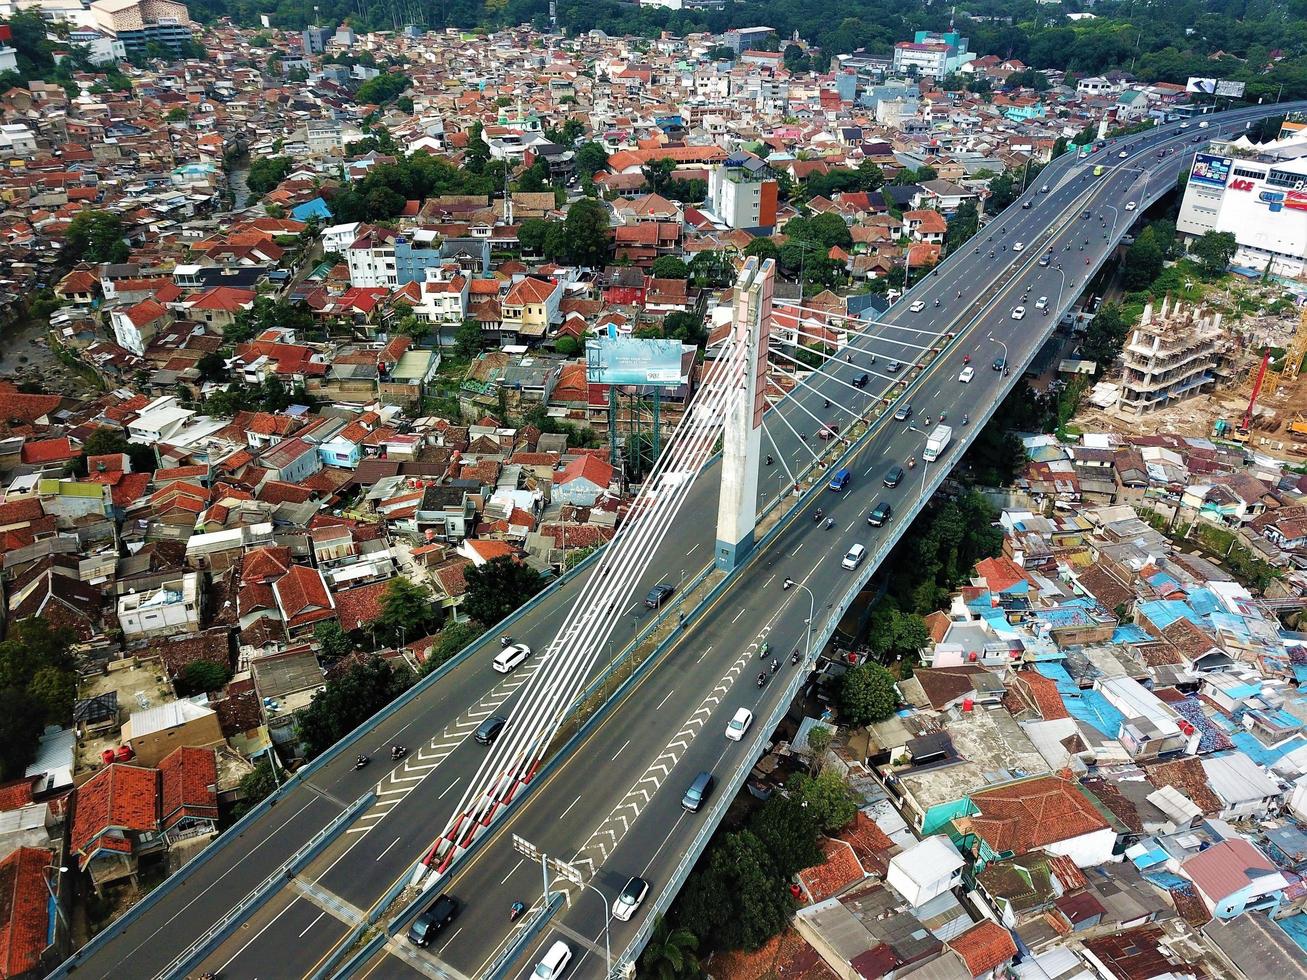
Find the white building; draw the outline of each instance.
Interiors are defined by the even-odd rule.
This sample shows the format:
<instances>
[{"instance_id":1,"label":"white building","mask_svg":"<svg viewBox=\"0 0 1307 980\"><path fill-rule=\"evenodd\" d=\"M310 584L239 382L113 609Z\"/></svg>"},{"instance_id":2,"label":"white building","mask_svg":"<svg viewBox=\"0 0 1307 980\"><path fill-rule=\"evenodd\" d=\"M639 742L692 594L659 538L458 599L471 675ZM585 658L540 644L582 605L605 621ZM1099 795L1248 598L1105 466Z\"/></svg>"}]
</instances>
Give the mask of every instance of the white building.
<instances>
[{"instance_id":1,"label":"white building","mask_svg":"<svg viewBox=\"0 0 1307 980\"><path fill-rule=\"evenodd\" d=\"M777 216L778 186L763 161L742 155L729 158L710 172L708 186L708 206L713 216L731 229L771 228L776 224Z\"/></svg>"},{"instance_id":2,"label":"white building","mask_svg":"<svg viewBox=\"0 0 1307 980\"><path fill-rule=\"evenodd\" d=\"M178 432L195 416L195 412L181 407L175 396L167 395L156 399L144 408L134 420L128 423L129 442L152 445L167 440Z\"/></svg>"},{"instance_id":3,"label":"white building","mask_svg":"<svg viewBox=\"0 0 1307 980\"><path fill-rule=\"evenodd\" d=\"M200 625L202 591L199 586L199 574L189 570L155 588L138 592L132 591L119 598L117 613L119 622L125 638L131 640L154 636L165 636L198 632Z\"/></svg>"},{"instance_id":4,"label":"white building","mask_svg":"<svg viewBox=\"0 0 1307 980\"><path fill-rule=\"evenodd\" d=\"M1212 151L1195 154L1177 222L1177 231L1190 240L1212 231L1234 233L1238 247L1232 264L1286 276L1299 277L1307 270L1307 136L1281 140L1258 152L1245 143L1213 144Z\"/></svg>"},{"instance_id":5,"label":"white building","mask_svg":"<svg viewBox=\"0 0 1307 980\"><path fill-rule=\"evenodd\" d=\"M35 135L25 124L6 124L0 126L0 152L7 156L29 157L35 154L37 150L37 145ZM6 49L0 49L1 54Z\"/></svg>"},{"instance_id":6,"label":"white building","mask_svg":"<svg viewBox=\"0 0 1307 980\"><path fill-rule=\"evenodd\" d=\"M897 42L894 49L892 67L895 74L910 74L914 68L918 74L939 78L947 74L949 57L951 49L949 45L944 43Z\"/></svg>"},{"instance_id":7,"label":"white building","mask_svg":"<svg viewBox=\"0 0 1307 980\"><path fill-rule=\"evenodd\" d=\"M889 864L886 882L908 901L913 908L919 908L960 883L962 870L966 863L952 841L944 835L933 835L922 840L892 857Z\"/></svg>"}]
</instances>

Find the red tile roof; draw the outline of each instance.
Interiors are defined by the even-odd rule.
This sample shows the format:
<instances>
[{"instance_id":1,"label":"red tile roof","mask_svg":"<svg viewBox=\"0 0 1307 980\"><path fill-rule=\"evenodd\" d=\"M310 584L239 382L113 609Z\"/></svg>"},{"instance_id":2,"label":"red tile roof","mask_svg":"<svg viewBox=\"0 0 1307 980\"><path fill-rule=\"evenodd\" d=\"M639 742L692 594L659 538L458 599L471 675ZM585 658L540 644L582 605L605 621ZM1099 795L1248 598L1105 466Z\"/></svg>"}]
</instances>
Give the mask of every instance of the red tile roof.
<instances>
[{"instance_id":1,"label":"red tile roof","mask_svg":"<svg viewBox=\"0 0 1307 980\"><path fill-rule=\"evenodd\" d=\"M984 839L995 852L1021 854L1054 843L1070 839L1111 826L1076 784L1053 776L1045 776L982 790L972 794L971 799L980 812L965 819L971 830Z\"/></svg>"},{"instance_id":2,"label":"red tile roof","mask_svg":"<svg viewBox=\"0 0 1307 980\"><path fill-rule=\"evenodd\" d=\"M62 400L61 396L55 395L28 394L20 392L11 384L0 382L0 423L9 424L14 420L26 423L33 423L44 417L58 408Z\"/></svg>"},{"instance_id":3,"label":"red tile roof","mask_svg":"<svg viewBox=\"0 0 1307 980\"><path fill-rule=\"evenodd\" d=\"M288 629L331 618L333 614L333 603L320 574L316 570L300 565L294 565L273 587Z\"/></svg>"},{"instance_id":4,"label":"red tile roof","mask_svg":"<svg viewBox=\"0 0 1307 980\"><path fill-rule=\"evenodd\" d=\"M1017 949L1010 933L995 922L986 920L958 935L946 944L961 957L974 978L988 973L1016 956Z\"/></svg>"},{"instance_id":5,"label":"red tile roof","mask_svg":"<svg viewBox=\"0 0 1307 980\"><path fill-rule=\"evenodd\" d=\"M820 844L825 859L822 863L803 870L799 874L799 880L810 902L818 903L839 893L851 885L863 880L866 873L850 846L841 841L825 839Z\"/></svg>"},{"instance_id":6,"label":"red tile roof","mask_svg":"<svg viewBox=\"0 0 1307 980\"><path fill-rule=\"evenodd\" d=\"M376 620L381 610L381 600L390 582L383 581L334 593L339 621L342 628L346 631L359 629Z\"/></svg>"},{"instance_id":7,"label":"red tile roof","mask_svg":"<svg viewBox=\"0 0 1307 980\"><path fill-rule=\"evenodd\" d=\"M51 439L25 442L21 451L21 459L24 464L42 464L67 461L76 458L80 453L73 448L67 436Z\"/></svg>"},{"instance_id":8,"label":"red tile roof","mask_svg":"<svg viewBox=\"0 0 1307 980\"><path fill-rule=\"evenodd\" d=\"M9 811L18 809L33 802L33 787L36 777L26 777L0 785L0 811Z\"/></svg>"},{"instance_id":9,"label":"red tile roof","mask_svg":"<svg viewBox=\"0 0 1307 980\"><path fill-rule=\"evenodd\" d=\"M119 763L106 766L75 790L75 814L71 838L72 849L79 855L80 866L84 867L95 850L100 847L128 852L131 844L114 838L96 841L105 831L116 828L128 831L153 831L158 825L158 800L157 770Z\"/></svg>"},{"instance_id":10,"label":"red tile roof","mask_svg":"<svg viewBox=\"0 0 1307 980\"><path fill-rule=\"evenodd\" d=\"M213 749L190 747L180 747L162 759L159 764L162 788L161 827L166 830L187 817L201 817L216 820L218 816L216 785L217 779L216 755Z\"/></svg>"},{"instance_id":11,"label":"red tile roof","mask_svg":"<svg viewBox=\"0 0 1307 980\"><path fill-rule=\"evenodd\" d=\"M613 480L613 467L601 459L591 455L582 455L569 462L562 470L557 478L556 483L561 486L579 478L584 478L601 488L607 488Z\"/></svg>"},{"instance_id":12,"label":"red tile roof","mask_svg":"<svg viewBox=\"0 0 1307 980\"><path fill-rule=\"evenodd\" d=\"M42 953L48 945L50 910L47 869L54 861L54 852L43 848L20 847L0 861L0 977L11 977L37 970Z\"/></svg>"}]
</instances>

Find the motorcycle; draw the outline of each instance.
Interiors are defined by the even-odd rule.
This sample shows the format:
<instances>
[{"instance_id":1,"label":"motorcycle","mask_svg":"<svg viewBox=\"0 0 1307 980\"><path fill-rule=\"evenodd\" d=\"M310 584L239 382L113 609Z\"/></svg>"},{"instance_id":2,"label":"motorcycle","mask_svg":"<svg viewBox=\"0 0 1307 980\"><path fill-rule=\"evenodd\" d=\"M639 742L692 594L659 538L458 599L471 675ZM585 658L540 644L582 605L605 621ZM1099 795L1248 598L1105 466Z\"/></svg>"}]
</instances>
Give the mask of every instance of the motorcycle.
<instances>
[{"instance_id":1,"label":"motorcycle","mask_svg":"<svg viewBox=\"0 0 1307 980\"><path fill-rule=\"evenodd\" d=\"M511 905L509 919L510 923L515 922L524 912L526 908L525 904L519 901L516 901Z\"/></svg>"},{"instance_id":2,"label":"motorcycle","mask_svg":"<svg viewBox=\"0 0 1307 980\"><path fill-rule=\"evenodd\" d=\"M774 675L778 670L780 665L778 659L773 659L771 662L771 671Z\"/></svg>"},{"instance_id":3,"label":"motorcycle","mask_svg":"<svg viewBox=\"0 0 1307 980\"><path fill-rule=\"evenodd\" d=\"M501 647L507 647L511 642L511 637L507 635L501 635L500 639Z\"/></svg>"},{"instance_id":4,"label":"motorcycle","mask_svg":"<svg viewBox=\"0 0 1307 980\"><path fill-rule=\"evenodd\" d=\"M970 364L971 358L969 354L965 354L963 359L964 365Z\"/></svg>"},{"instance_id":5,"label":"motorcycle","mask_svg":"<svg viewBox=\"0 0 1307 980\"><path fill-rule=\"evenodd\" d=\"M915 468L916 463L915 456L909 458L908 465L909 469Z\"/></svg>"},{"instance_id":6,"label":"motorcycle","mask_svg":"<svg viewBox=\"0 0 1307 980\"><path fill-rule=\"evenodd\" d=\"M391 756L392 760L398 760L404 758L407 753L407 748L402 745L396 745L391 747Z\"/></svg>"},{"instance_id":7,"label":"motorcycle","mask_svg":"<svg viewBox=\"0 0 1307 980\"><path fill-rule=\"evenodd\" d=\"M792 653L791 658L791 664L798 664L801 658L800 650L796 647Z\"/></svg>"},{"instance_id":8,"label":"motorcycle","mask_svg":"<svg viewBox=\"0 0 1307 980\"><path fill-rule=\"evenodd\" d=\"M834 522L833 518L827 518L825 526L827 530L833 527L835 522Z\"/></svg>"},{"instance_id":9,"label":"motorcycle","mask_svg":"<svg viewBox=\"0 0 1307 980\"><path fill-rule=\"evenodd\" d=\"M774 461L772 455L768 454L766 457L766 465L769 466L773 465Z\"/></svg>"},{"instance_id":10,"label":"motorcycle","mask_svg":"<svg viewBox=\"0 0 1307 980\"><path fill-rule=\"evenodd\" d=\"M1087 256L1085 260L1085 264L1087 267L1090 263L1090 261L1088 257Z\"/></svg>"},{"instance_id":11,"label":"motorcycle","mask_svg":"<svg viewBox=\"0 0 1307 980\"><path fill-rule=\"evenodd\" d=\"M965 425L969 423L969 415L965 413L962 419L962 424Z\"/></svg>"},{"instance_id":12,"label":"motorcycle","mask_svg":"<svg viewBox=\"0 0 1307 980\"><path fill-rule=\"evenodd\" d=\"M938 308L940 305L940 301L938 298L934 300L934 307Z\"/></svg>"},{"instance_id":13,"label":"motorcycle","mask_svg":"<svg viewBox=\"0 0 1307 980\"><path fill-rule=\"evenodd\" d=\"M765 686L768 676L766 673L760 673L757 677L757 687L761 688Z\"/></svg>"},{"instance_id":14,"label":"motorcycle","mask_svg":"<svg viewBox=\"0 0 1307 980\"><path fill-rule=\"evenodd\" d=\"M824 408L828 409L830 407L830 403L829 399L825 399L824 402Z\"/></svg>"},{"instance_id":15,"label":"motorcycle","mask_svg":"<svg viewBox=\"0 0 1307 980\"><path fill-rule=\"evenodd\" d=\"M814 514L814 523L819 523L824 516L824 511L819 507Z\"/></svg>"},{"instance_id":16,"label":"motorcycle","mask_svg":"<svg viewBox=\"0 0 1307 980\"><path fill-rule=\"evenodd\" d=\"M760 648L760 659L766 659L771 650L769 642L764 642Z\"/></svg>"},{"instance_id":17,"label":"motorcycle","mask_svg":"<svg viewBox=\"0 0 1307 980\"><path fill-rule=\"evenodd\" d=\"M942 424L946 419L947 415L947 411L941 411L939 418L939 420Z\"/></svg>"},{"instance_id":18,"label":"motorcycle","mask_svg":"<svg viewBox=\"0 0 1307 980\"><path fill-rule=\"evenodd\" d=\"M788 577L784 579L782 586L783 591L787 591L796 583L790 578Z\"/></svg>"},{"instance_id":19,"label":"motorcycle","mask_svg":"<svg viewBox=\"0 0 1307 980\"><path fill-rule=\"evenodd\" d=\"M367 756L360 756L356 761L353 767L352 767L354 771L360 770L369 764L370 760Z\"/></svg>"}]
</instances>

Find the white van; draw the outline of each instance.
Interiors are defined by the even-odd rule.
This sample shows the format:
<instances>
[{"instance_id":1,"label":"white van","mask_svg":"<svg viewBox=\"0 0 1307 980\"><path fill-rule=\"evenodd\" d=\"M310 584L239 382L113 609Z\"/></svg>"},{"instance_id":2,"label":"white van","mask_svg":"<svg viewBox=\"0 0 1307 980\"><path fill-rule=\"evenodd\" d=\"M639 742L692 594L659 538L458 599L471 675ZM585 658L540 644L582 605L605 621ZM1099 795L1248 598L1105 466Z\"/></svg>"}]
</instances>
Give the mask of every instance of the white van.
<instances>
[{"instance_id":1,"label":"white van","mask_svg":"<svg viewBox=\"0 0 1307 980\"><path fill-rule=\"evenodd\" d=\"M496 656L492 664L494 670L501 673L509 673L524 661L531 655L531 649L526 644L514 643L502 649Z\"/></svg>"},{"instance_id":2,"label":"white van","mask_svg":"<svg viewBox=\"0 0 1307 980\"><path fill-rule=\"evenodd\" d=\"M866 555L866 548L861 544L854 544L845 555L842 561L842 567L846 569L856 569L864 559Z\"/></svg>"},{"instance_id":3,"label":"white van","mask_svg":"<svg viewBox=\"0 0 1307 980\"><path fill-rule=\"evenodd\" d=\"M1048 309L1048 300L1046 296L1040 296L1035 304L1035 309L1042 312Z\"/></svg>"}]
</instances>

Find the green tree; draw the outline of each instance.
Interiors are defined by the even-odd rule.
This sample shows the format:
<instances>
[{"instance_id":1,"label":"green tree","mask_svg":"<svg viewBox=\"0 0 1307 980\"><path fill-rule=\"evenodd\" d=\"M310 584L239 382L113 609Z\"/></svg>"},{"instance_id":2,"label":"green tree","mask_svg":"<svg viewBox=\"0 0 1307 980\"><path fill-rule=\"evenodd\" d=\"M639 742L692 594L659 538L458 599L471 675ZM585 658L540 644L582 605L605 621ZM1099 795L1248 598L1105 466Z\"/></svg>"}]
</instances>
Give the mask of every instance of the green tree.
<instances>
[{"instance_id":1,"label":"green tree","mask_svg":"<svg viewBox=\"0 0 1307 980\"><path fill-rule=\"evenodd\" d=\"M497 624L538 593L547 583L533 568L508 556L500 556L479 566L466 568L464 574L466 589L462 609L471 617L487 627Z\"/></svg>"},{"instance_id":2,"label":"green tree","mask_svg":"<svg viewBox=\"0 0 1307 980\"><path fill-rule=\"evenodd\" d=\"M251 193L260 197L277 187L293 169L294 162L290 157L274 156L270 157L256 157L251 163L246 183Z\"/></svg>"},{"instance_id":3,"label":"green tree","mask_svg":"<svg viewBox=\"0 0 1307 980\"><path fill-rule=\"evenodd\" d=\"M1150 227L1146 227L1139 235L1127 251L1123 263L1123 285L1130 292L1147 289L1162 271L1164 259L1163 249L1158 243L1155 231Z\"/></svg>"},{"instance_id":4,"label":"green tree","mask_svg":"<svg viewBox=\"0 0 1307 980\"><path fill-rule=\"evenodd\" d=\"M371 625L376 635L393 641L408 642L426 636L439 616L428 589L403 576L397 576L388 582L380 600L378 616Z\"/></svg>"},{"instance_id":5,"label":"green tree","mask_svg":"<svg viewBox=\"0 0 1307 980\"><path fill-rule=\"evenodd\" d=\"M44 706L29 696L25 690L15 687L2 687L0 691L0 778L6 781L21 778L27 767L35 759L41 731L45 721Z\"/></svg>"},{"instance_id":6,"label":"green tree","mask_svg":"<svg viewBox=\"0 0 1307 980\"><path fill-rule=\"evenodd\" d=\"M71 718L76 694L76 675L74 671L56 665L47 665L35 670L26 688L27 693L41 709L44 718L56 723L64 724Z\"/></svg>"},{"instance_id":7,"label":"green tree","mask_svg":"<svg viewBox=\"0 0 1307 980\"><path fill-rule=\"evenodd\" d=\"M395 99L411 85L410 78L402 74L387 72L366 80L358 89L355 96L357 103L368 105L383 105Z\"/></svg>"},{"instance_id":8,"label":"green tree","mask_svg":"<svg viewBox=\"0 0 1307 980\"><path fill-rule=\"evenodd\" d=\"M811 768L815 771L820 771L822 767L822 761L833 740L834 732L826 726L816 725L809 730L807 739L812 759Z\"/></svg>"},{"instance_id":9,"label":"green tree","mask_svg":"<svg viewBox=\"0 0 1307 980\"><path fill-rule=\"evenodd\" d=\"M424 675L433 671L447 662L468 646L480 638L483 632L477 623L467 621L450 622L440 631L432 645L428 649L422 669Z\"/></svg>"},{"instance_id":10,"label":"green tree","mask_svg":"<svg viewBox=\"0 0 1307 980\"><path fill-rule=\"evenodd\" d=\"M570 570L578 565L582 562L597 550L595 546L589 546L584 548L570 549L565 553L564 564L564 570Z\"/></svg>"},{"instance_id":11,"label":"green tree","mask_svg":"<svg viewBox=\"0 0 1307 980\"><path fill-rule=\"evenodd\" d=\"M339 677L330 680L299 715L297 733L307 758L312 759L364 722L406 689L412 681L412 676L406 667L396 666L378 656L373 656L360 663L353 665Z\"/></svg>"},{"instance_id":12,"label":"green tree","mask_svg":"<svg viewBox=\"0 0 1307 980\"><path fill-rule=\"evenodd\" d=\"M745 248L744 253L745 257L756 257L762 260L771 259L775 260L779 259L779 249L775 242L769 238L761 237L755 237Z\"/></svg>"},{"instance_id":13,"label":"green tree","mask_svg":"<svg viewBox=\"0 0 1307 980\"><path fill-rule=\"evenodd\" d=\"M591 178L601 170L607 169L608 153L601 144L593 142L587 142L578 147L575 153L574 163L577 174L584 178Z\"/></svg>"},{"instance_id":14,"label":"green tree","mask_svg":"<svg viewBox=\"0 0 1307 980\"><path fill-rule=\"evenodd\" d=\"M524 254L535 255L543 255L552 223L540 218L532 218L522 222L518 229L518 242Z\"/></svg>"},{"instance_id":15,"label":"green tree","mask_svg":"<svg viewBox=\"0 0 1307 980\"><path fill-rule=\"evenodd\" d=\"M204 354L195 364L201 381L218 382L225 380L228 376L225 358L218 352L212 351Z\"/></svg>"},{"instance_id":16,"label":"green tree","mask_svg":"<svg viewBox=\"0 0 1307 980\"><path fill-rule=\"evenodd\" d=\"M1119 305L1114 303L1103 303L1090 321L1081 349L1081 357L1096 362L1100 374L1111 366L1120 354L1129 331L1129 325Z\"/></svg>"},{"instance_id":17,"label":"green tree","mask_svg":"<svg viewBox=\"0 0 1307 980\"><path fill-rule=\"evenodd\" d=\"M707 341L709 334L705 319L699 314L689 311L674 311L665 317L663 323L663 333L666 338L679 340L702 347Z\"/></svg>"},{"instance_id":18,"label":"green tree","mask_svg":"<svg viewBox=\"0 0 1307 980\"><path fill-rule=\"evenodd\" d=\"M799 800L812 815L819 829L827 833L835 833L849 824L857 813L857 803L852 791L838 772L832 769L813 777L802 773L795 774L786 782L787 790Z\"/></svg>"},{"instance_id":19,"label":"green tree","mask_svg":"<svg viewBox=\"0 0 1307 980\"><path fill-rule=\"evenodd\" d=\"M1011 205L1020 194L1020 186L1010 173L1005 172L992 178L989 184L989 197L986 203L986 212L992 215L996 214Z\"/></svg>"},{"instance_id":20,"label":"green tree","mask_svg":"<svg viewBox=\"0 0 1307 980\"><path fill-rule=\"evenodd\" d=\"M695 955L700 942L692 930L685 928L671 929L661 915L656 920L653 932L638 961L637 974L641 977L649 977L655 980L690 980L701 975Z\"/></svg>"},{"instance_id":21,"label":"green tree","mask_svg":"<svg viewBox=\"0 0 1307 980\"><path fill-rule=\"evenodd\" d=\"M595 268L600 268L607 264L610 251L611 235L607 208L600 202L583 198L569 207L563 226L563 239L566 244L565 259L570 264Z\"/></svg>"},{"instance_id":22,"label":"green tree","mask_svg":"<svg viewBox=\"0 0 1307 980\"><path fill-rule=\"evenodd\" d=\"M580 350L581 346L580 342L574 337L570 335L561 335L555 342L554 346L555 352L562 356L567 357L573 356Z\"/></svg>"},{"instance_id":23,"label":"green tree","mask_svg":"<svg viewBox=\"0 0 1307 980\"><path fill-rule=\"evenodd\" d=\"M335 620L319 623L314 630L314 638L318 645L321 656L329 661L335 661L349 654L353 650L354 645L349 636Z\"/></svg>"},{"instance_id":24,"label":"green tree","mask_svg":"<svg viewBox=\"0 0 1307 980\"><path fill-rule=\"evenodd\" d=\"M64 244L64 253L70 262L115 263L125 262L130 254L130 248L125 239L126 231L121 217L110 212L89 210L79 212L71 221L65 233Z\"/></svg>"},{"instance_id":25,"label":"green tree","mask_svg":"<svg viewBox=\"0 0 1307 980\"><path fill-rule=\"evenodd\" d=\"M822 855L818 842L819 826L816 812L808 807L798 795L789 793L775 793L749 820L748 829L762 843L778 877L787 879L805 868L821 863Z\"/></svg>"},{"instance_id":26,"label":"green tree","mask_svg":"<svg viewBox=\"0 0 1307 980\"><path fill-rule=\"evenodd\" d=\"M226 664L205 660L188 663L183 669L177 684L184 696L219 690L226 684L230 677L230 671Z\"/></svg>"},{"instance_id":27,"label":"green tree","mask_svg":"<svg viewBox=\"0 0 1307 980\"><path fill-rule=\"evenodd\" d=\"M898 703L898 697L893 678L883 667L873 663L866 663L845 673L841 686L840 699L841 709L849 723L856 725L864 725L889 718L893 714Z\"/></svg>"},{"instance_id":28,"label":"green tree","mask_svg":"<svg viewBox=\"0 0 1307 980\"><path fill-rule=\"evenodd\" d=\"M978 230L979 218L976 204L972 201L968 200L963 202L953 216L948 221L946 239L946 243L949 253L957 252Z\"/></svg>"},{"instance_id":29,"label":"green tree","mask_svg":"<svg viewBox=\"0 0 1307 980\"><path fill-rule=\"evenodd\" d=\"M1211 231L1205 233L1190 245L1190 253L1198 259L1203 275L1208 278L1216 278L1225 273L1237 249L1236 236L1230 232L1219 232Z\"/></svg>"},{"instance_id":30,"label":"green tree","mask_svg":"<svg viewBox=\"0 0 1307 980\"><path fill-rule=\"evenodd\" d=\"M777 875L764 844L748 830L725 834L712 848L700 868L690 876L679 904L683 920L694 923L699 935L721 949L756 949L783 929L791 911L791 904L784 881Z\"/></svg>"},{"instance_id":31,"label":"green tree","mask_svg":"<svg viewBox=\"0 0 1307 980\"><path fill-rule=\"evenodd\" d=\"M651 267L651 273L655 278L674 279L687 279L689 275L689 266L679 258L669 255L657 257Z\"/></svg>"},{"instance_id":32,"label":"green tree","mask_svg":"<svg viewBox=\"0 0 1307 980\"><path fill-rule=\"evenodd\" d=\"M185 108L178 106L170 110L167 114L165 118L167 122L179 122L184 121L188 118L188 114Z\"/></svg>"},{"instance_id":33,"label":"green tree","mask_svg":"<svg viewBox=\"0 0 1307 980\"><path fill-rule=\"evenodd\" d=\"M457 329L454 336L455 345L461 356L472 357L480 353L484 346L484 337L482 329L478 320L472 317L466 317Z\"/></svg>"},{"instance_id":34,"label":"green tree","mask_svg":"<svg viewBox=\"0 0 1307 980\"><path fill-rule=\"evenodd\" d=\"M77 475L87 474L88 459L95 456L121 454L127 454L133 472L152 472L158 466L154 447L129 442L124 431L107 427L98 428L88 435L82 446L83 456L78 460L74 470Z\"/></svg>"},{"instance_id":35,"label":"green tree","mask_svg":"<svg viewBox=\"0 0 1307 980\"><path fill-rule=\"evenodd\" d=\"M251 810L276 790L277 781L269 760L261 759L252 771L243 776L238 785L239 801L233 806L232 813L233 817L238 819Z\"/></svg>"}]
</instances>

